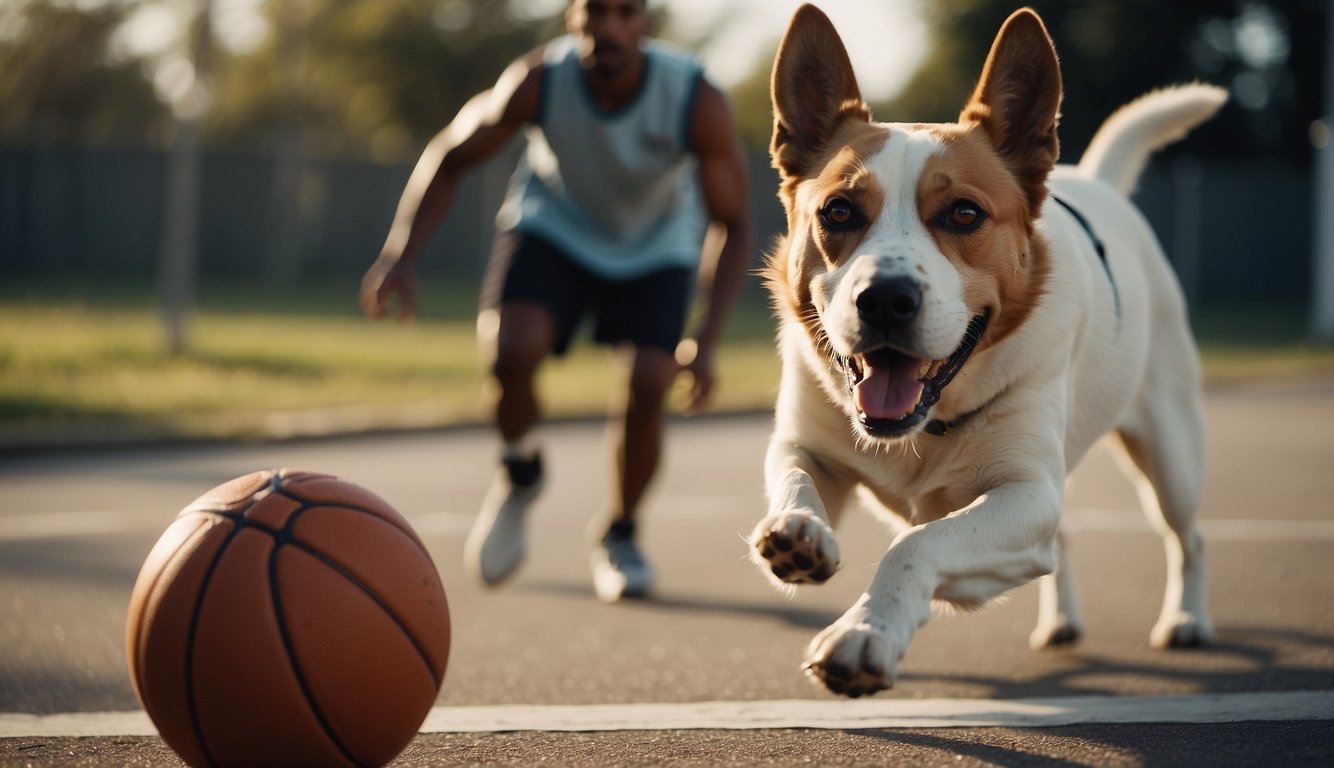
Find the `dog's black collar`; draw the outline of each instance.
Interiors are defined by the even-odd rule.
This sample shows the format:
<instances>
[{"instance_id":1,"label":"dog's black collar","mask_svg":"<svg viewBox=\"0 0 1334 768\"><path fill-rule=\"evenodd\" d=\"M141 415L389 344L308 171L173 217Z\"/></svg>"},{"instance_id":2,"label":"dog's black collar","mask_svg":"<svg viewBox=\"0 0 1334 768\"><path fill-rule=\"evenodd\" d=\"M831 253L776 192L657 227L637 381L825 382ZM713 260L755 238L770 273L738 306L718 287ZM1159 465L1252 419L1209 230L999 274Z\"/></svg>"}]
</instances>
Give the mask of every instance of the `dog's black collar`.
<instances>
[{"instance_id":1,"label":"dog's black collar","mask_svg":"<svg viewBox=\"0 0 1334 768\"><path fill-rule=\"evenodd\" d=\"M972 410L964 413L950 420L931 419L923 426L923 431L934 436L944 436L948 431L959 428L992 404L1000 396L999 394Z\"/></svg>"},{"instance_id":2,"label":"dog's black collar","mask_svg":"<svg viewBox=\"0 0 1334 768\"><path fill-rule=\"evenodd\" d=\"M1072 205L1054 194L1050 194L1051 199L1069 212L1086 232L1104 269L1110 284L1113 296L1118 322L1121 316L1121 310L1118 289L1110 268L1104 243L1098 236L1086 218Z\"/></svg>"},{"instance_id":3,"label":"dog's black collar","mask_svg":"<svg viewBox=\"0 0 1334 768\"><path fill-rule=\"evenodd\" d=\"M943 421L939 419L931 419L924 425L923 430L926 433L935 436L944 436L950 429L957 429L983 410L990 403L988 402L977 408L948 421Z\"/></svg>"}]
</instances>

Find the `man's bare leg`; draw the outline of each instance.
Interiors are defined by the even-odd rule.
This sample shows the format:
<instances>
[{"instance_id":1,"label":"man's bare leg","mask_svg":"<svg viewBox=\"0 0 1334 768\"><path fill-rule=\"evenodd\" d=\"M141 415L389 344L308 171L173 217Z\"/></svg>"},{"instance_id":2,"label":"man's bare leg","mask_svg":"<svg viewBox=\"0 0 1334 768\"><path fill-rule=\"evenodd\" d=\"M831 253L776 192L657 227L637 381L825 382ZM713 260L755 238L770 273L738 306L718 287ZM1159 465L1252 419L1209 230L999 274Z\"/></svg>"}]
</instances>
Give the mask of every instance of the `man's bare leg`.
<instances>
[{"instance_id":1,"label":"man's bare leg","mask_svg":"<svg viewBox=\"0 0 1334 768\"><path fill-rule=\"evenodd\" d=\"M539 304L515 301L502 305L492 375L497 390L494 414L496 428L505 444L516 443L526 436L541 418L541 410L535 388L537 370L552 350L555 334L553 320L549 311Z\"/></svg>"},{"instance_id":2,"label":"man's bare leg","mask_svg":"<svg viewBox=\"0 0 1334 768\"><path fill-rule=\"evenodd\" d=\"M487 585L498 585L516 571L525 556L524 521L526 510L541 490L542 480L541 458L532 440L533 429L540 419L541 410L535 389L536 373L542 362L550 354L554 341L554 324L549 311L540 305L529 302L511 302L501 306L492 374L497 390L494 410L496 427L505 445L502 467L491 487L465 544L465 566Z\"/></svg>"},{"instance_id":3,"label":"man's bare leg","mask_svg":"<svg viewBox=\"0 0 1334 768\"><path fill-rule=\"evenodd\" d=\"M608 434L611 450L611 463L609 505L609 527L592 556L595 587L601 600L612 602L623 596L642 596L648 591L651 573L634 543L634 520L643 499L657 472L662 451L665 399L680 367L671 354L655 348L641 347L635 350L630 367L629 383L624 405L609 423Z\"/></svg>"}]
</instances>

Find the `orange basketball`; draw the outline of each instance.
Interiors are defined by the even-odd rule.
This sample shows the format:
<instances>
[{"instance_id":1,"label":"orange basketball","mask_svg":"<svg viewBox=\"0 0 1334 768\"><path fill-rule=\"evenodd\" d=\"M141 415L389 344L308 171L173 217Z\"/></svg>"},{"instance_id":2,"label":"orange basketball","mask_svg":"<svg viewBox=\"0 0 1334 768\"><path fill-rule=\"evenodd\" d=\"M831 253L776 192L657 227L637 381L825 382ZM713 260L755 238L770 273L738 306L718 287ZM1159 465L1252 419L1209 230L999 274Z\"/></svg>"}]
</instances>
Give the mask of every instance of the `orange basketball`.
<instances>
[{"instance_id":1,"label":"orange basketball","mask_svg":"<svg viewBox=\"0 0 1334 768\"><path fill-rule=\"evenodd\" d=\"M374 493L329 475L285 470L255 472L217 486L184 509L152 549L135 583L127 624L127 657L137 695L167 744L192 766L354 766L386 764L408 744L432 707L445 673L450 643L450 622L445 593L431 558L404 518Z\"/></svg>"}]
</instances>

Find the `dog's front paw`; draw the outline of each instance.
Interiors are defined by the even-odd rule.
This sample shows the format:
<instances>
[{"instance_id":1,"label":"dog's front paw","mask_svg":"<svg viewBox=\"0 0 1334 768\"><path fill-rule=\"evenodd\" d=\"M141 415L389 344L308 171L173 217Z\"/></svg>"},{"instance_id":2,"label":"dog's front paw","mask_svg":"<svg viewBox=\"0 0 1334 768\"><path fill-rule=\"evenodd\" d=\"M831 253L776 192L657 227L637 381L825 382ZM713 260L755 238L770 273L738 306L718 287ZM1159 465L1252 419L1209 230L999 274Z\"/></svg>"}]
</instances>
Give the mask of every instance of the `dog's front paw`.
<instances>
[{"instance_id":1,"label":"dog's front paw","mask_svg":"<svg viewBox=\"0 0 1334 768\"><path fill-rule=\"evenodd\" d=\"M783 584L823 583L835 573L840 565L839 548L832 529L826 522L813 514L802 511L790 511L771 515L760 521L753 532L750 541L752 558Z\"/></svg>"},{"instance_id":2,"label":"dog's front paw","mask_svg":"<svg viewBox=\"0 0 1334 768\"><path fill-rule=\"evenodd\" d=\"M1213 627L1207 616L1199 616L1188 611L1179 611L1169 615L1163 616L1151 630L1150 641L1152 647L1160 649L1198 647L1207 644L1213 637Z\"/></svg>"},{"instance_id":3,"label":"dog's front paw","mask_svg":"<svg viewBox=\"0 0 1334 768\"><path fill-rule=\"evenodd\" d=\"M808 676L834 693L856 698L893 687L898 664L906 647L906 638L897 638L890 623L876 620L864 610L854 609L817 635L810 644L803 668Z\"/></svg>"}]
</instances>

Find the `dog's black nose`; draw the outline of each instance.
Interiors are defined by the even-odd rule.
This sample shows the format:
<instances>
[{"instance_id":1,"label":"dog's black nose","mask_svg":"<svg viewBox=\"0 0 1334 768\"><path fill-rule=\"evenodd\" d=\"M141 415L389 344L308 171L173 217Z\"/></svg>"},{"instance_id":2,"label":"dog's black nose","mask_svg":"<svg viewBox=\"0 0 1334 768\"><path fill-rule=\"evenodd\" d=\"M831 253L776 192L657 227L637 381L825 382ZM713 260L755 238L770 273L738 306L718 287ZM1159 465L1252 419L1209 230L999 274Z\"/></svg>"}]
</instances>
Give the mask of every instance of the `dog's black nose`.
<instances>
[{"instance_id":1,"label":"dog's black nose","mask_svg":"<svg viewBox=\"0 0 1334 768\"><path fill-rule=\"evenodd\" d=\"M922 293L919 283L908 278L896 278L874 281L857 296L855 303L862 321L870 326L886 331L897 329L909 324L918 315L922 302Z\"/></svg>"}]
</instances>

